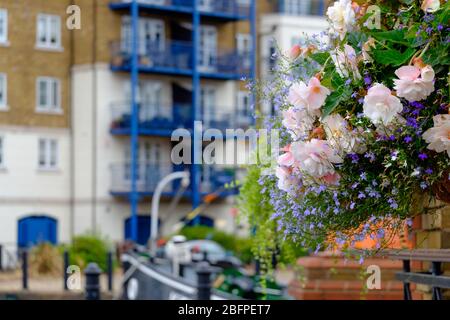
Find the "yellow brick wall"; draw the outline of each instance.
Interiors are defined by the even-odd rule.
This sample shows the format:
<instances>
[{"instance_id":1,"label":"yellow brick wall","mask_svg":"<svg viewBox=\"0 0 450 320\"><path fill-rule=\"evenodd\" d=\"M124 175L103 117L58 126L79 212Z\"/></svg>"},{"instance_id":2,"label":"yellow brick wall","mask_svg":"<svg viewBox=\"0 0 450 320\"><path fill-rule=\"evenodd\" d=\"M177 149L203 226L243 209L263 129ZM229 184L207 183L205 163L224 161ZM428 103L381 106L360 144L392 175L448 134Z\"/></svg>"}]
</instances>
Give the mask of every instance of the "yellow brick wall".
<instances>
[{"instance_id":1,"label":"yellow brick wall","mask_svg":"<svg viewBox=\"0 0 450 320\"><path fill-rule=\"evenodd\" d=\"M10 110L6 112L0 112L0 124L51 127L69 127L70 121L70 101L69 84L71 49L70 32L65 26L66 16L66 9L71 1L67 0L1 0L0 7L8 10L8 34L9 46L4 47L0 46L0 72L8 74L8 103ZM62 115L39 114L35 112L36 104L36 80L37 76L47 76L59 78L61 82L61 104L64 111ZM38 13L43 13L60 15L62 32L61 39L63 52L53 52L36 49L36 29Z\"/></svg>"}]
</instances>

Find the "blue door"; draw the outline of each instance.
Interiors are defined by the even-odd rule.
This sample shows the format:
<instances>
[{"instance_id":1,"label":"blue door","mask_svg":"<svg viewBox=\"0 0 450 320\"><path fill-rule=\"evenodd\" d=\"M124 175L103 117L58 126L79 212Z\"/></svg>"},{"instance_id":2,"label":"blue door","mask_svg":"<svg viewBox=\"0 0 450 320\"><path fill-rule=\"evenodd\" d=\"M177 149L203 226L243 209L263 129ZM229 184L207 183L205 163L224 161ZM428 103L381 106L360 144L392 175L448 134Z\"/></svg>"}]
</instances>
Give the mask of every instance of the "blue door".
<instances>
[{"instance_id":1,"label":"blue door","mask_svg":"<svg viewBox=\"0 0 450 320\"><path fill-rule=\"evenodd\" d=\"M46 216L31 216L20 219L18 222L18 246L22 248L26 248L45 242L57 244L57 221L53 218Z\"/></svg>"},{"instance_id":2,"label":"blue door","mask_svg":"<svg viewBox=\"0 0 450 320\"><path fill-rule=\"evenodd\" d=\"M150 237L151 221L151 217L149 216L138 216L138 239L137 243L141 245L147 245L148 241ZM125 220L125 229L124 231L125 235L125 239L127 240L131 239L131 217L130 217Z\"/></svg>"}]
</instances>

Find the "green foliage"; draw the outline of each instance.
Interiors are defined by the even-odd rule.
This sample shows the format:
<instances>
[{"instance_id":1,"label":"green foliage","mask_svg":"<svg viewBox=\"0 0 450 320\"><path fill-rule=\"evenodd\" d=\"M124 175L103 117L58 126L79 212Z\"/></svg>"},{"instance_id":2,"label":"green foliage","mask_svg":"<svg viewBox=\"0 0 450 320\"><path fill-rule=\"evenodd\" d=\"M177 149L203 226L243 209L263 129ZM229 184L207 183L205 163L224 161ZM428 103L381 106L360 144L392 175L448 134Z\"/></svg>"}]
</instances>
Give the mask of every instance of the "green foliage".
<instances>
[{"instance_id":1,"label":"green foliage","mask_svg":"<svg viewBox=\"0 0 450 320\"><path fill-rule=\"evenodd\" d=\"M291 264L295 265L295 260L299 257L307 254L307 249L300 247L295 241L286 241L283 234L277 230L276 219L271 219L275 211L269 202L270 197L268 193L260 183L260 180L263 172L260 167L253 165L248 168L248 173L242 184L238 201L240 212L249 222L253 230L253 244L252 251L255 257L260 263L261 269L264 273L269 275L273 272L272 263L274 255L280 264Z\"/></svg>"},{"instance_id":2,"label":"green foliage","mask_svg":"<svg viewBox=\"0 0 450 320\"><path fill-rule=\"evenodd\" d=\"M107 271L107 255L110 247L109 243L98 235L82 235L80 236L74 237L72 244L68 247L70 260L71 264L77 265L83 270L89 263L93 262L97 263L102 271Z\"/></svg>"},{"instance_id":3,"label":"green foliage","mask_svg":"<svg viewBox=\"0 0 450 320\"><path fill-rule=\"evenodd\" d=\"M205 226L195 226L193 227L186 227L181 230L178 234L185 236L189 240L201 240L206 239L214 241L221 245L224 249L231 252L245 263L252 263L253 257L251 250L252 244L252 240L247 238L239 238L234 235Z\"/></svg>"}]
</instances>

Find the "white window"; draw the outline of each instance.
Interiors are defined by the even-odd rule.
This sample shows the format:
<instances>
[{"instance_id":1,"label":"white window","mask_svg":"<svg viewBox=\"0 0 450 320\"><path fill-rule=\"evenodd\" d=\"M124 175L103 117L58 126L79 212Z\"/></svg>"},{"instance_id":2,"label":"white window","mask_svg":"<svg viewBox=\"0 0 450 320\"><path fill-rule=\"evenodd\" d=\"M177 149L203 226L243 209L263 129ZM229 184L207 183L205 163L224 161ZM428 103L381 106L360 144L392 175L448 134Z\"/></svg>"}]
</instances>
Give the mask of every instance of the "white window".
<instances>
[{"instance_id":1,"label":"white window","mask_svg":"<svg viewBox=\"0 0 450 320\"><path fill-rule=\"evenodd\" d=\"M59 80L55 78L47 77L39 77L37 80L37 89L36 87L37 95L37 111L42 112L61 112L61 100L60 93L61 89Z\"/></svg>"},{"instance_id":2,"label":"white window","mask_svg":"<svg viewBox=\"0 0 450 320\"><path fill-rule=\"evenodd\" d=\"M6 109L7 105L7 78L6 74L0 73L0 109Z\"/></svg>"},{"instance_id":3,"label":"white window","mask_svg":"<svg viewBox=\"0 0 450 320\"><path fill-rule=\"evenodd\" d=\"M250 102L250 93L246 91L239 91L238 94L238 100L237 104L238 108L238 112L239 116L248 117L249 117L251 113Z\"/></svg>"},{"instance_id":4,"label":"white window","mask_svg":"<svg viewBox=\"0 0 450 320\"><path fill-rule=\"evenodd\" d=\"M46 170L54 170L58 168L58 143L56 139L47 139L43 138L39 139L38 152L38 168Z\"/></svg>"},{"instance_id":5,"label":"white window","mask_svg":"<svg viewBox=\"0 0 450 320\"><path fill-rule=\"evenodd\" d=\"M139 18L139 54L144 55L148 54L152 50L163 51L165 47L165 26L163 20L146 18ZM121 49L126 52L131 52L132 44L132 30L131 19L128 15L122 18L122 29L121 27L122 38Z\"/></svg>"},{"instance_id":6,"label":"white window","mask_svg":"<svg viewBox=\"0 0 450 320\"><path fill-rule=\"evenodd\" d=\"M47 49L61 49L61 20L60 16L54 15L43 14L39 14L37 20L37 30L36 35L37 47Z\"/></svg>"},{"instance_id":7,"label":"white window","mask_svg":"<svg viewBox=\"0 0 450 320\"><path fill-rule=\"evenodd\" d=\"M199 64L202 71L209 71L215 68L217 60L218 43L217 28L213 26L207 26L203 25L200 29L200 51Z\"/></svg>"},{"instance_id":8,"label":"white window","mask_svg":"<svg viewBox=\"0 0 450 320\"><path fill-rule=\"evenodd\" d=\"M236 37L237 45L237 49L238 53L243 54L244 54L248 53L252 51L252 36L249 34L243 34L239 33Z\"/></svg>"},{"instance_id":9,"label":"white window","mask_svg":"<svg viewBox=\"0 0 450 320\"><path fill-rule=\"evenodd\" d=\"M237 34L236 38L237 46L237 53L239 54L239 58L242 62L243 67L247 69L251 67L251 58L250 54L252 51L252 36L249 34Z\"/></svg>"},{"instance_id":10,"label":"white window","mask_svg":"<svg viewBox=\"0 0 450 320\"><path fill-rule=\"evenodd\" d=\"M4 147L4 138L0 136L0 168L3 168L5 165Z\"/></svg>"},{"instance_id":11,"label":"white window","mask_svg":"<svg viewBox=\"0 0 450 320\"><path fill-rule=\"evenodd\" d=\"M310 14L311 10L311 0L284 0L284 13L291 15L305 15Z\"/></svg>"},{"instance_id":12,"label":"white window","mask_svg":"<svg viewBox=\"0 0 450 320\"><path fill-rule=\"evenodd\" d=\"M0 43L2 43L4 44L8 42L8 13L6 9L0 9Z\"/></svg>"}]
</instances>

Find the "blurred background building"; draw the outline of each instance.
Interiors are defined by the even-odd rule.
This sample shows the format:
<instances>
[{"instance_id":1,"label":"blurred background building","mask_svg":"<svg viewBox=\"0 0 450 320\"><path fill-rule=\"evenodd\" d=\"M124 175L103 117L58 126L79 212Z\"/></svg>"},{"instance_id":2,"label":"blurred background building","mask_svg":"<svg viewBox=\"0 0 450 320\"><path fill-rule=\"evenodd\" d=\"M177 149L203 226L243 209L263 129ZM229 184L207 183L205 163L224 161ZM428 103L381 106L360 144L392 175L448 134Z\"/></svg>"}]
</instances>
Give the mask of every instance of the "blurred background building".
<instances>
[{"instance_id":1,"label":"blurred background building","mask_svg":"<svg viewBox=\"0 0 450 320\"><path fill-rule=\"evenodd\" d=\"M212 225L231 232L236 232L234 201L235 190L224 187L241 173L233 163L218 165L174 165L171 160L171 150L175 143L170 139L173 130L183 128L192 133L195 119L203 122L203 129L216 128L221 130L239 128L246 130L252 125L252 98L241 79L267 75L273 63L274 42L284 51L302 40L302 32L315 33L324 30L326 1L316 0L141 0L137 1L87 0L0 0L0 243L25 246L41 241L68 242L73 235L89 231L99 232L117 242L129 238L145 244L150 232L150 202L157 183L170 172L188 170L191 174L190 185L182 190L178 181L166 188L160 214L161 228L167 233L192 210L204 202L204 197L213 193L216 200L190 223ZM81 30L68 30L66 8L74 4L81 8ZM179 195L183 199L175 208L171 204Z\"/></svg>"}]
</instances>

